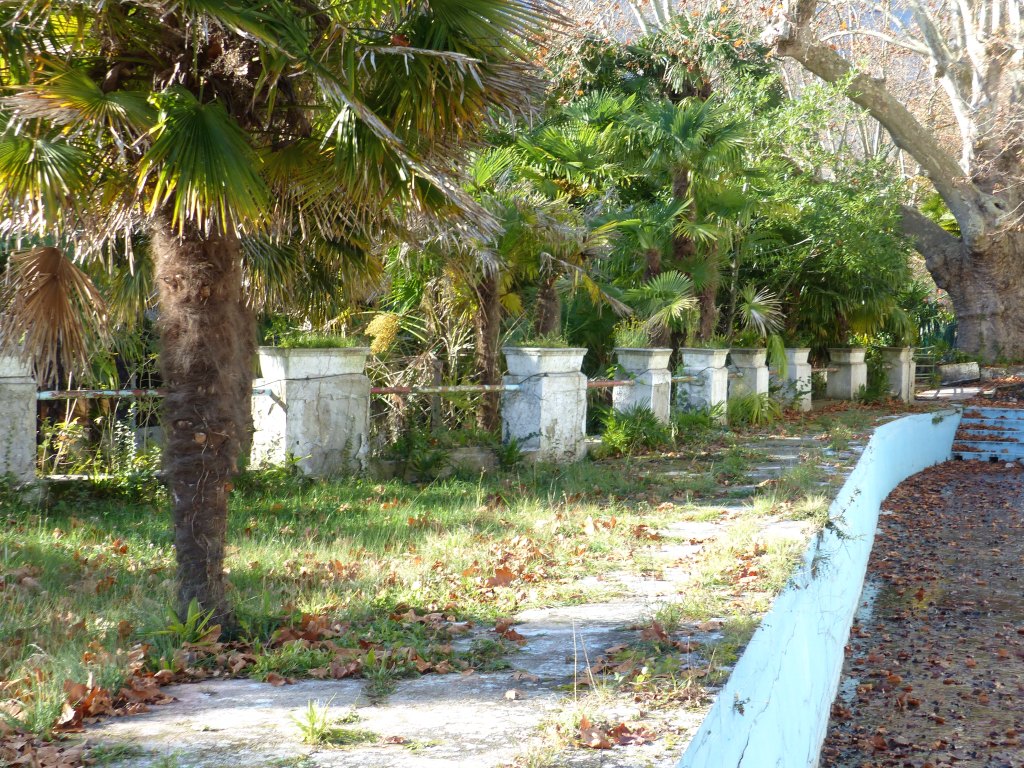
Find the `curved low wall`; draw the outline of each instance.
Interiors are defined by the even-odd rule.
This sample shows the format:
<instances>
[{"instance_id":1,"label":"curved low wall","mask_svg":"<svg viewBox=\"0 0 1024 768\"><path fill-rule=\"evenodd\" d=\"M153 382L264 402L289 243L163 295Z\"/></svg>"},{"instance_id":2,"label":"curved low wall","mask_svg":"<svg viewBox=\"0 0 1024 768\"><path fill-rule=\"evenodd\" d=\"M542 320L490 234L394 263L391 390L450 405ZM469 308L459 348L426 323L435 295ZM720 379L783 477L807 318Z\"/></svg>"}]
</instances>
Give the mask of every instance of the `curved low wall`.
<instances>
[{"instance_id":1,"label":"curved low wall","mask_svg":"<svg viewBox=\"0 0 1024 768\"><path fill-rule=\"evenodd\" d=\"M831 506L830 516L842 534L826 528L810 545L801 565L762 621L679 764L680 768L793 768L816 766L843 665L844 647L860 597L882 501L896 485L925 468L949 459L953 438L960 419L958 410L903 417L878 428Z\"/></svg>"}]
</instances>

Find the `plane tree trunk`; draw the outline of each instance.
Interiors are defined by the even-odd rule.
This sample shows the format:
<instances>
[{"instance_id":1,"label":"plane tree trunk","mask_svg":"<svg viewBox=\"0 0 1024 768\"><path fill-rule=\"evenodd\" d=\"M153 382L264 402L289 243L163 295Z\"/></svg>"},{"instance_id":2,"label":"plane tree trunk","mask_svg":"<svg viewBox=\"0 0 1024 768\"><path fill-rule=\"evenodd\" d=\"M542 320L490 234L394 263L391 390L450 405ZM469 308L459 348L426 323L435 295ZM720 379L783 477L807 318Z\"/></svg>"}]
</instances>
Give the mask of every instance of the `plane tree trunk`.
<instances>
[{"instance_id":1,"label":"plane tree trunk","mask_svg":"<svg viewBox=\"0 0 1024 768\"><path fill-rule=\"evenodd\" d=\"M949 294L958 323L958 347L990 360L999 359L1024 360L1024 312L1021 307L1024 296L1024 232L999 231L972 245L950 235L929 221L921 222L917 211L904 211L903 231L913 238L926 258L926 264L937 285ZM939 231L928 231L927 224Z\"/></svg>"},{"instance_id":2,"label":"plane tree trunk","mask_svg":"<svg viewBox=\"0 0 1024 768\"><path fill-rule=\"evenodd\" d=\"M189 227L180 235L166 217L157 217L150 228L159 294L160 368L168 393L163 402L163 421L166 434L163 461L172 499L176 550L179 615L184 616L193 600L223 626L233 625L224 566L229 492L241 449L251 430L251 387L255 342L255 322L243 301L240 246L234 234L204 234Z\"/></svg>"}]
</instances>

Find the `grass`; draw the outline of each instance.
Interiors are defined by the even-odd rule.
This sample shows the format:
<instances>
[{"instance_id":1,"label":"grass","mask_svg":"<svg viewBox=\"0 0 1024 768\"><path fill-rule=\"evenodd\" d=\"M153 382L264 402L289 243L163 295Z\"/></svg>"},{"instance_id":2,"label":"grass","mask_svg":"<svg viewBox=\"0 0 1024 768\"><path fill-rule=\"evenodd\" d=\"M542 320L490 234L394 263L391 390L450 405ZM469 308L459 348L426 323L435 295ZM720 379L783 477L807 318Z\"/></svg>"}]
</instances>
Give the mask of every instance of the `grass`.
<instances>
[{"instance_id":1,"label":"grass","mask_svg":"<svg viewBox=\"0 0 1024 768\"><path fill-rule=\"evenodd\" d=\"M100 744L90 749L89 758L93 766L101 766L109 765L145 755L146 751L137 745L127 744Z\"/></svg>"},{"instance_id":2,"label":"grass","mask_svg":"<svg viewBox=\"0 0 1024 768\"><path fill-rule=\"evenodd\" d=\"M358 479L315 483L274 470L241 478L231 503L227 568L243 638L260 642L301 614L331 613L351 628L338 644L355 646L362 640L415 648L427 659L437 645L421 625L387 619L396 609L446 610L461 621L485 623L520 608L586 599L575 583L580 577L617 568L640 541L630 531L648 520L648 482L636 473L611 472L595 463L559 468L530 465L496 477L472 481L452 479L422 487ZM0 497L0 574L5 588L0 593L0 659L8 685L6 695L19 702L16 717L27 730L44 735L61 711L64 681L93 679L115 691L122 685L130 649L143 640L153 646L157 664L171 665L175 649L201 631L166 614L173 597L175 567L169 509L164 498L136 505L94 494L81 484L51 493L47 507L26 503L9 494ZM259 655L253 674L301 675L325 660L307 649L283 646ZM392 665L374 669L377 679L405 676L409 671ZM515 575L507 586L486 585L502 566ZM614 517L614 529L599 524Z\"/></svg>"},{"instance_id":3,"label":"grass","mask_svg":"<svg viewBox=\"0 0 1024 768\"><path fill-rule=\"evenodd\" d=\"M345 747L380 741L379 735L369 730L343 727L358 721L358 716L351 712L339 717L330 713L333 699L326 702L316 701L309 701L306 708L292 718L299 731L303 743L313 746L324 747L324 746Z\"/></svg>"},{"instance_id":4,"label":"grass","mask_svg":"<svg viewBox=\"0 0 1024 768\"><path fill-rule=\"evenodd\" d=\"M329 616L337 629L330 642L343 653L359 654L357 670L371 696L385 696L400 679L420 675L422 667L491 670L504 667L511 645L491 639L453 648L452 623L469 622L480 628L524 608L605 600L619 588L600 577L614 571L660 568L649 554L661 546L653 531L679 520L715 521L744 473L762 457L748 447L753 436L701 429L701 439L677 444L672 454L607 460L560 467L529 464L470 480L457 477L422 485L354 479L313 482L279 469L239 477L230 507L227 564L232 598L240 625L238 639L251 645L256 660L240 673L258 678L307 676L331 661L323 644L279 641L276 633L296 625L303 616ZM124 684L133 649L149 644L148 668L177 669L183 643L199 643L210 629L200 615L170 617L175 571L169 504L161 491L127 503L123 494L80 483L52 490L42 506L0 491L0 664L6 708L27 731L47 736L65 701L64 681L87 682L116 691ZM758 614L784 584L795 557L795 544L771 543L750 555L760 515L780 515L819 522L828 505L811 460L751 502L748 520L739 520L726 538L704 547L693 583L675 607L675 623ZM830 425L861 431L858 421L882 412L858 408L853 419L843 412L829 414ZM784 422L780 430L822 433L829 429L814 415L798 423ZM758 566L751 589L738 590L738 563ZM437 613L446 617L438 625L407 616Z\"/></svg>"}]
</instances>

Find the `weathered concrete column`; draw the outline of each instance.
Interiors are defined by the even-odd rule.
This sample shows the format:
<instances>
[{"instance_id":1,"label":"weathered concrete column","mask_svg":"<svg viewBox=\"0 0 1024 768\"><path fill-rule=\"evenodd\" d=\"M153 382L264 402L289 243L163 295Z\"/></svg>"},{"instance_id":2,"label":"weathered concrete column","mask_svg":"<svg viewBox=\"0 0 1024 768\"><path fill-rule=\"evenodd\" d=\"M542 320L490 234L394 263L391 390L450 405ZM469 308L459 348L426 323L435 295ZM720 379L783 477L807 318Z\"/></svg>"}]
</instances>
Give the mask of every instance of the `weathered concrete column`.
<instances>
[{"instance_id":1,"label":"weathered concrete column","mask_svg":"<svg viewBox=\"0 0 1024 768\"><path fill-rule=\"evenodd\" d=\"M912 402L914 395L914 379L916 371L916 365L912 358L912 347L883 347L881 350L887 371L890 394L906 402Z\"/></svg>"},{"instance_id":2,"label":"weathered concrete column","mask_svg":"<svg viewBox=\"0 0 1024 768\"><path fill-rule=\"evenodd\" d=\"M567 462L582 459L586 452L587 377L579 371L587 350L583 348L507 347L503 349L509 373L502 379L505 385L515 385L518 389L502 392L502 440L516 439L526 454L534 460Z\"/></svg>"},{"instance_id":3,"label":"weathered concrete column","mask_svg":"<svg viewBox=\"0 0 1024 768\"><path fill-rule=\"evenodd\" d=\"M254 381L254 388L266 391L254 392L252 400L254 432L251 456L253 466L280 465L296 459L300 469L307 475L322 476L364 470L368 451L370 383L364 372L368 348L290 349L264 347L259 350L262 378Z\"/></svg>"},{"instance_id":4,"label":"weathered concrete column","mask_svg":"<svg viewBox=\"0 0 1024 768\"><path fill-rule=\"evenodd\" d=\"M36 442L36 398L37 386L28 363L14 355L2 355L0 359L0 476L9 476L19 483L29 483L35 479Z\"/></svg>"},{"instance_id":5,"label":"weathered concrete column","mask_svg":"<svg viewBox=\"0 0 1024 768\"><path fill-rule=\"evenodd\" d=\"M680 410L689 411L715 408L720 405L724 406L728 396L729 379L726 364L729 349L687 348L680 348L682 359L681 375L685 377L693 377L695 381L678 383L676 390L676 405ZM727 420L724 407L717 420L723 423Z\"/></svg>"},{"instance_id":6,"label":"weathered concrete column","mask_svg":"<svg viewBox=\"0 0 1024 768\"><path fill-rule=\"evenodd\" d=\"M812 410L812 368L808 361L809 348L785 348L786 374L783 378L773 371L773 374L784 398L792 403L796 410L805 412Z\"/></svg>"},{"instance_id":7,"label":"weathered concrete column","mask_svg":"<svg viewBox=\"0 0 1024 768\"><path fill-rule=\"evenodd\" d=\"M643 407L651 410L661 422L668 423L670 419L671 393L672 375L668 368L670 358L672 353L672 349L616 348L617 362L633 380L633 386L616 387L613 391L613 407L618 411L624 411L636 407Z\"/></svg>"},{"instance_id":8,"label":"weathered concrete column","mask_svg":"<svg viewBox=\"0 0 1024 768\"><path fill-rule=\"evenodd\" d=\"M830 399L852 400L856 398L861 388L867 385L867 366L865 362L866 349L862 348L829 348L830 367L837 369L828 372L826 394Z\"/></svg>"},{"instance_id":9,"label":"weathered concrete column","mask_svg":"<svg viewBox=\"0 0 1024 768\"><path fill-rule=\"evenodd\" d=\"M751 394L767 394L769 390L769 372L766 364L767 350L760 348L742 348L730 350L731 363L736 367L738 377L730 380L729 385L729 397L733 398Z\"/></svg>"}]
</instances>

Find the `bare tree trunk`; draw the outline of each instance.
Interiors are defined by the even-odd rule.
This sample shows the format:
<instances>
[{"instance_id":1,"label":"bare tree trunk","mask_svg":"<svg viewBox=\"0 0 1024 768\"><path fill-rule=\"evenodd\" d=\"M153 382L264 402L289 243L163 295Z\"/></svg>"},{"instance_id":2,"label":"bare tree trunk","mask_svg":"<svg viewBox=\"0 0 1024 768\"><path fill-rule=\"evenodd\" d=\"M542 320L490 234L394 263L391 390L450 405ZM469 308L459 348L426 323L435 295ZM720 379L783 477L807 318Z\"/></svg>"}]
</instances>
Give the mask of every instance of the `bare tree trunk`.
<instances>
[{"instance_id":1,"label":"bare tree trunk","mask_svg":"<svg viewBox=\"0 0 1024 768\"><path fill-rule=\"evenodd\" d=\"M184 616L193 599L205 611L213 611L213 620L225 627L232 624L224 566L229 491L232 477L237 473L240 447L251 431L251 396L252 364L255 351L255 321L242 300L241 258L238 240L233 234L204 234L189 228L179 238L167 217L158 217L151 227L160 308L161 370L168 393L162 405L166 439L163 461L172 496L177 562L179 616Z\"/></svg>"},{"instance_id":2,"label":"bare tree trunk","mask_svg":"<svg viewBox=\"0 0 1024 768\"><path fill-rule=\"evenodd\" d=\"M957 320L957 346L967 352L991 360L999 359L1024 360L1024 314L1021 310L1021 302L1024 295L1024 233L1008 234L998 238L991 238L984 249L968 252L942 270L932 271L937 285L949 293Z\"/></svg>"},{"instance_id":3,"label":"bare tree trunk","mask_svg":"<svg viewBox=\"0 0 1024 768\"><path fill-rule=\"evenodd\" d=\"M559 334L561 330L561 298L556 288L557 276L553 274L546 277L540 284L537 297L537 312L535 322L535 330L538 335L546 335Z\"/></svg>"},{"instance_id":4,"label":"bare tree trunk","mask_svg":"<svg viewBox=\"0 0 1024 768\"><path fill-rule=\"evenodd\" d=\"M498 346L500 339L500 275L495 271L483 276L476 286L478 308L475 316L476 346L476 362L477 376L480 384L491 385L499 383ZM499 394L492 392L483 394L477 413L477 423L479 428L490 431L496 430L499 426Z\"/></svg>"}]
</instances>

